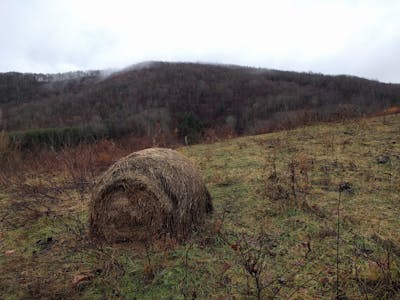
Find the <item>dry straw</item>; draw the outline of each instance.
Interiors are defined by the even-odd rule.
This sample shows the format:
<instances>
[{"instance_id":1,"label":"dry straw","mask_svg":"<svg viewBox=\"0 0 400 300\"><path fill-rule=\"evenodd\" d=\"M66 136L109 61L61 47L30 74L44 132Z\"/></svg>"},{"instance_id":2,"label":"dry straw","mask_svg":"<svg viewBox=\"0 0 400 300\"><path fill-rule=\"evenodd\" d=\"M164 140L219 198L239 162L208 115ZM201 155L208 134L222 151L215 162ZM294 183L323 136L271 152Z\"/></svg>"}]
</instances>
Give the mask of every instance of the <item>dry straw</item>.
<instances>
[{"instance_id":1,"label":"dry straw","mask_svg":"<svg viewBox=\"0 0 400 300\"><path fill-rule=\"evenodd\" d=\"M213 208L210 196L198 170L190 160L178 152L170 149L156 148L151 148L133 153L117 162L104 173L96 185L90 208L90 234L92 238L109 242L132 241L142 241L166 234L172 237L184 238L200 224L206 214L211 213Z\"/></svg>"}]
</instances>

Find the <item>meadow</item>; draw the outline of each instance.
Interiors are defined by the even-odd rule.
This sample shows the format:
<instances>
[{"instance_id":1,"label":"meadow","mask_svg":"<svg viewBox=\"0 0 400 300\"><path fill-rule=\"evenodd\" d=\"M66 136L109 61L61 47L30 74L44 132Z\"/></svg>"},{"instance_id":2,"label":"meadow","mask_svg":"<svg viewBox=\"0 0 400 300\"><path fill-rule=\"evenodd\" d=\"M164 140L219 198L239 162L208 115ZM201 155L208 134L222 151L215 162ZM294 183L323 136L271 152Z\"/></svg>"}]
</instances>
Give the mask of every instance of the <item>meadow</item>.
<instances>
[{"instance_id":1,"label":"meadow","mask_svg":"<svg viewBox=\"0 0 400 300\"><path fill-rule=\"evenodd\" d=\"M0 299L67 298L96 299L301 299L391 299L400 297L400 138L400 114L300 127L296 129L177 148L198 165L213 199L214 213L201 230L183 243L167 238L143 244L93 244L87 236L88 222L87 208L95 179L114 161L134 150L134 146L122 146L105 141L58 151L43 151L34 155L3 153L0 176Z\"/></svg>"}]
</instances>

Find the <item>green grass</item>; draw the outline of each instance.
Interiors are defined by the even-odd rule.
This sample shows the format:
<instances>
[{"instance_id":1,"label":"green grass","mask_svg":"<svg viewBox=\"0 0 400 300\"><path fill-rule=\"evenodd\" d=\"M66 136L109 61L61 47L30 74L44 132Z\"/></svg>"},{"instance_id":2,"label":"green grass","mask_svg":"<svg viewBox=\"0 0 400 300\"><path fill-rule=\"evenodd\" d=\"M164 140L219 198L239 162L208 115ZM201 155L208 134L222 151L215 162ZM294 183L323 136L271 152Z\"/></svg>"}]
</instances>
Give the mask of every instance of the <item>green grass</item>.
<instances>
[{"instance_id":1,"label":"green grass","mask_svg":"<svg viewBox=\"0 0 400 300\"><path fill-rule=\"evenodd\" d=\"M59 296L87 299L118 298L135 299L184 299L184 294L204 299L230 297L241 299L254 292L254 287L240 263L237 251L223 241L224 236L231 240L235 234L255 235L262 229L277 243L274 249L277 255L266 260L268 266L264 278L286 276L285 283L274 286L282 288L277 297L284 299L293 293L293 299L331 298L335 296L336 264L336 211L339 183L350 182L354 193L341 193L341 211L340 274L341 290L350 298L361 298L366 293L375 298L373 291L364 292L355 278L355 269L359 268L359 276L371 285L380 280L380 271L373 259L385 261L385 250L383 245L376 242L374 235L400 246L400 139L400 115L336 124L326 124L255 136L238 138L211 144L197 145L180 149L182 153L194 160L200 169L214 201L215 211L212 222L217 222L226 210L221 235L215 235L205 242L201 237L195 237L187 243L166 250L150 251L148 255L128 245L107 247L101 251L89 246L81 246L73 230L77 214L64 215L55 219L50 216L40 218L28 227L12 228L3 225L1 230L0 257L0 291L5 299ZM273 199L274 185L268 179L275 165L280 184L290 192L290 162L296 162L295 176L298 201L306 201L308 205L323 212L326 216L320 217L312 210L303 209L298 205ZM91 274L90 279L76 286L71 283L74 276L85 272ZM56 241L46 250L36 242L51 237ZM377 163L376 158L380 155L389 155L390 161L384 164ZM392 268L398 267L398 256L391 254ZM364 249L370 258L355 254L355 249ZM294 266L301 261L303 265L300 272L294 272ZM5 250L16 249L13 255L3 255ZM308 242L311 248L309 256L305 258ZM0 194L0 204L5 202L5 195ZM265 298L270 291L266 289L264 293ZM307 193L302 193L301 188L306 188Z\"/></svg>"}]
</instances>

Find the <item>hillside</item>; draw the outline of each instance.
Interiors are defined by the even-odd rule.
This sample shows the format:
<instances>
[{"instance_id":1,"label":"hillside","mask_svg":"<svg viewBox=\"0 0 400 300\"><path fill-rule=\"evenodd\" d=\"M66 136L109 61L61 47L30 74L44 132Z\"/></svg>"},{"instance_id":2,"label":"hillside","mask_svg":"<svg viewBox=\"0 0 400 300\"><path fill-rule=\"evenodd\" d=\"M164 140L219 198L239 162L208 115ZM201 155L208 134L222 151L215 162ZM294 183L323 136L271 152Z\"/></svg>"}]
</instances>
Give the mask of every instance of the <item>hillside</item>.
<instances>
[{"instance_id":1,"label":"hillside","mask_svg":"<svg viewBox=\"0 0 400 300\"><path fill-rule=\"evenodd\" d=\"M334 124L316 125L261 135L243 137L215 143L177 149L195 161L201 170L214 202L215 212L204 232L197 232L185 245L168 240L141 248L140 245L124 244L99 247L91 245L87 239L87 205L94 177L111 163L106 154L116 159L130 152L111 143L104 143L93 149L85 145L54 154L49 152L30 160L9 162L0 169L0 267L0 293L4 299L28 298L137 299L253 299L259 296L263 299L333 299L337 294L343 299L397 299L400 294L400 146L400 114L376 118L366 118ZM119 78L109 78L109 83ZM339 261L336 251L339 245ZM341 232L338 240L337 227Z\"/></svg>"},{"instance_id":2,"label":"hillside","mask_svg":"<svg viewBox=\"0 0 400 300\"><path fill-rule=\"evenodd\" d=\"M400 84L387 84L350 76L329 76L320 74L291 72L233 66L181 63L169 63L153 62L140 64L117 72L107 74L103 71L77 72L54 75L9 73L0 74L0 129L11 131L44 128L90 127L111 138L128 135L153 137L160 134L167 139L181 139L187 135L192 142L213 134L222 136L240 134L254 134L316 122L377 113L385 109L400 104Z\"/></svg>"}]
</instances>

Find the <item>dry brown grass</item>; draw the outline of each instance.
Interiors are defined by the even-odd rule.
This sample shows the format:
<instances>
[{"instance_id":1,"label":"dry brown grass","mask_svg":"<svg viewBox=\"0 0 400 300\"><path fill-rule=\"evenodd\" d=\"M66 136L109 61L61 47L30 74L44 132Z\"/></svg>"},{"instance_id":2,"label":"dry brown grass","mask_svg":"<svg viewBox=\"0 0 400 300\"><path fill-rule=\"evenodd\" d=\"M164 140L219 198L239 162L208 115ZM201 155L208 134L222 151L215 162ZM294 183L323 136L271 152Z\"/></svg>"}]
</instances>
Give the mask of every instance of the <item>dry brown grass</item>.
<instances>
[{"instance_id":1,"label":"dry brown grass","mask_svg":"<svg viewBox=\"0 0 400 300\"><path fill-rule=\"evenodd\" d=\"M268 263L260 277L262 297L279 292L276 299L333 299L336 294L336 276L338 272L340 291L350 299L396 299L400 296L399 255L399 171L400 145L396 138L400 131L399 115L373 119L368 118L342 124L316 126L261 136L243 138L181 149L187 156L196 161L201 170L215 205L215 213L209 227L203 226L182 244L172 237L157 240L147 248L134 247L142 243L92 244L88 236L88 208L93 180L114 162L144 144L135 141L125 144L105 142L64 150L60 152L16 153L6 159L0 170L0 262L2 273L0 277L0 299L41 299L45 298L84 299L171 299L196 296L200 299L249 298L257 293L256 269L249 265L254 257L265 254L269 247L254 252L254 240L262 230L274 239L273 257L266 255L262 262ZM336 269L336 245L337 187L342 182L348 182L354 192L344 193L340 209L339 272ZM382 155L390 157L386 163L378 163L376 158ZM230 232L228 243L222 240ZM269 184L271 189L269 193L265 191Z\"/></svg>"}]
</instances>

